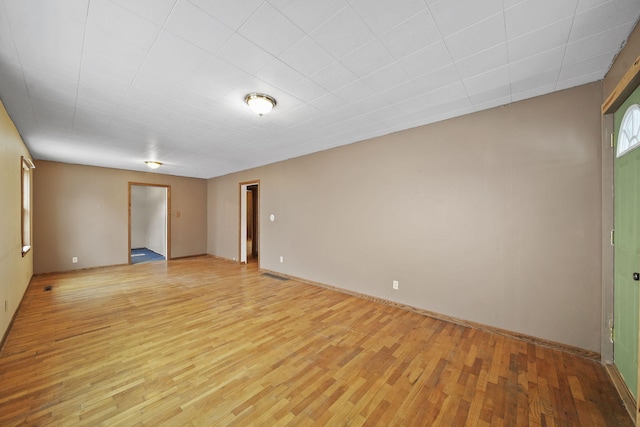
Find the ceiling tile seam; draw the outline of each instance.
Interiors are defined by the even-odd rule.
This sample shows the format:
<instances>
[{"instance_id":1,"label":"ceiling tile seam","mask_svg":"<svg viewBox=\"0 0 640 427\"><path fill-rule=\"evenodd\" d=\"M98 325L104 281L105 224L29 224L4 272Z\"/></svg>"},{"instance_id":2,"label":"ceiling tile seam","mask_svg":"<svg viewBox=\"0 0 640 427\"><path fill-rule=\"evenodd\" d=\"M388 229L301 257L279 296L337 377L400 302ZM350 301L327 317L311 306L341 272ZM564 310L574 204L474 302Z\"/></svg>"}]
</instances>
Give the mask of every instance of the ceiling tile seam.
<instances>
[{"instance_id":1,"label":"ceiling tile seam","mask_svg":"<svg viewBox=\"0 0 640 427\"><path fill-rule=\"evenodd\" d=\"M428 3L427 4L427 9L433 18L433 21L440 36L440 41L443 42L445 48L448 54L449 58L455 69L457 74L457 80L461 82L463 81L462 75L459 68L458 64L453 60L453 56L450 51L445 41L445 39L439 25L435 15L433 13ZM463 85L466 94L468 99L471 99L466 87Z\"/></svg>"},{"instance_id":2,"label":"ceiling tile seam","mask_svg":"<svg viewBox=\"0 0 640 427\"><path fill-rule=\"evenodd\" d=\"M507 35L506 41L515 41L529 36L539 31L544 30L553 26L559 23L568 19L568 17L564 18L560 19L547 24L540 27L536 27L535 29L523 34L521 34L515 37L511 37L511 38ZM546 50L548 51L558 48L557 47ZM505 32L506 30L506 16L505 18ZM569 38L571 32L569 30ZM567 42L568 44L568 39Z\"/></svg>"},{"instance_id":3,"label":"ceiling tile seam","mask_svg":"<svg viewBox=\"0 0 640 427\"><path fill-rule=\"evenodd\" d=\"M219 47L215 53L212 56L237 70L242 73L250 74L255 76L267 67L275 59L279 59L272 54L256 44L252 41L243 35L236 31L235 31L233 35L227 39L223 45ZM259 68L254 72L250 73L240 68L233 63L220 56L219 53L230 43L234 36L240 37L255 47L263 52L267 55L271 57L271 61L263 66ZM205 65L206 66L213 58L210 58Z\"/></svg>"},{"instance_id":4,"label":"ceiling tile seam","mask_svg":"<svg viewBox=\"0 0 640 427\"><path fill-rule=\"evenodd\" d=\"M443 38L446 44L446 39L448 39L468 30L469 29L475 26L491 19L497 16L498 15L502 15L503 19L504 26L505 32L505 39L507 34L506 29L506 24L505 22L506 20L504 12L504 8L503 10L478 21L474 21L474 23L473 24L463 28L450 34ZM434 21L436 20L434 16Z\"/></svg>"},{"instance_id":5,"label":"ceiling tile seam","mask_svg":"<svg viewBox=\"0 0 640 427\"><path fill-rule=\"evenodd\" d=\"M357 11L351 5L351 1L344 7L350 7L360 20L367 28L372 35L374 39L378 41L385 51L394 61L383 66L363 76L359 76L352 71L347 65L342 62L342 59L348 56L361 48L364 44L357 47L338 58L330 52L327 52L338 62L357 77L357 81L359 81L368 88L375 92L375 89L365 81L365 78L372 75L377 72L394 64L399 65L408 77L410 75L404 66L399 61L389 50L385 44L380 40L380 36L384 35L403 24L412 19L413 16L406 19L399 24L380 34L376 34ZM335 93L337 91L354 83L355 82L350 82L332 90L330 90L319 83L314 81L331 93L344 101L349 101ZM427 10L431 15L431 12L425 2L425 8L422 10ZM309 36L317 43L318 43L310 33ZM442 39L442 35L438 27L438 32ZM345 8L341 8L340 11L335 13L334 16ZM408 82L416 79L410 78L409 77ZM402 84L399 84L393 87L399 87ZM435 42L428 46L430 46L439 42ZM370 96L371 97L375 96L375 94Z\"/></svg>"},{"instance_id":6,"label":"ceiling tile seam","mask_svg":"<svg viewBox=\"0 0 640 427\"><path fill-rule=\"evenodd\" d=\"M268 3L282 15L297 28L301 30L305 35L305 36L309 36L321 26L325 23L330 20L344 9L347 7L351 7L349 3L345 1L345 5L329 16L326 19L319 23L313 28L309 31L306 31L298 25L287 16L284 11L281 10L274 4L269 0L266 0L262 3Z\"/></svg>"},{"instance_id":7,"label":"ceiling tile seam","mask_svg":"<svg viewBox=\"0 0 640 427\"><path fill-rule=\"evenodd\" d=\"M510 63L511 60L509 56L509 42L510 42L507 31L506 17L505 12L504 4L504 0L503 1L503 10L502 10L504 30L505 34L505 40L507 52L507 77L509 84L509 101L513 103L513 89L511 75L511 70Z\"/></svg>"},{"instance_id":8,"label":"ceiling tile seam","mask_svg":"<svg viewBox=\"0 0 640 427\"><path fill-rule=\"evenodd\" d=\"M392 53L382 41L380 37L388 33L406 23L412 19L418 14L426 10L431 13L428 7L425 2L425 7L419 12L405 19L400 23L379 34L377 34L374 30L358 12L358 11L352 8L352 9L358 16L362 22L369 30L374 37L380 44L389 55L389 56L393 58L397 64L399 59L395 57ZM341 59L345 57L354 52L363 46L362 45L350 52L343 56ZM372 71L369 75L374 73ZM348 5L351 7L351 4ZM381 69L385 67L379 68ZM362 77L366 77L366 75Z\"/></svg>"},{"instance_id":9,"label":"ceiling tile seam","mask_svg":"<svg viewBox=\"0 0 640 427\"><path fill-rule=\"evenodd\" d=\"M214 52L209 51L197 45L183 36L165 27L173 12L173 8L167 19L162 25L161 29L179 38L185 42L198 49L206 52L211 55L215 55L223 46L227 44L232 37L238 33L233 29L217 19L216 17L208 13L208 12L194 4L189 1L189 2L202 13L207 15L211 17L215 20L221 25L228 29L233 33L230 37L225 40L221 47L220 47ZM151 50L153 45L148 49ZM240 34L237 35L241 36Z\"/></svg>"},{"instance_id":10,"label":"ceiling tile seam","mask_svg":"<svg viewBox=\"0 0 640 427\"><path fill-rule=\"evenodd\" d=\"M580 1L576 1L576 2L572 16L571 21L570 29L567 35L567 38L564 43L564 48L562 58L560 65L560 69L556 77L555 81L554 90L558 87L560 77L563 67L564 69L567 50L569 45L569 41L571 37L571 33L573 32L574 28L575 19Z\"/></svg>"},{"instance_id":11,"label":"ceiling tile seam","mask_svg":"<svg viewBox=\"0 0 640 427\"><path fill-rule=\"evenodd\" d=\"M254 15L263 7L265 3L269 3L265 0L263 0L260 4L260 5L255 8L238 27L236 31L234 29L235 33L241 34L239 32ZM193 4L190 0L187 1L189 1Z\"/></svg>"},{"instance_id":12,"label":"ceiling tile seam","mask_svg":"<svg viewBox=\"0 0 640 427\"><path fill-rule=\"evenodd\" d=\"M372 114L381 110L400 105L404 102L420 98L442 88L436 88L431 91L418 93L414 96L409 97L386 105L375 109L370 111L362 112L353 115L337 121L336 124L342 123L348 120L360 117L364 117L369 118ZM389 120L406 115L407 113L397 110L397 114L389 114L388 117ZM363 99L366 99L376 97L379 95L372 95ZM332 114L332 111L327 113L320 115L322 116ZM400 84L388 89L390 90L403 84ZM365 125L355 129L365 128L368 125Z\"/></svg>"},{"instance_id":13,"label":"ceiling tile seam","mask_svg":"<svg viewBox=\"0 0 640 427\"><path fill-rule=\"evenodd\" d=\"M10 29L10 33L13 47L17 58L19 63L20 69L19 71L22 78L22 83L28 96L29 107L31 114L33 122L36 123L38 133L41 133L41 128L36 116L33 104L31 101L32 99L31 91L29 89L24 71L25 68L22 61L19 50L18 50L14 35L14 30L6 8L4 0L0 5L2 8L4 15L7 19ZM23 138L23 140L27 141L27 138Z\"/></svg>"},{"instance_id":14,"label":"ceiling tile seam","mask_svg":"<svg viewBox=\"0 0 640 427\"><path fill-rule=\"evenodd\" d=\"M410 76L406 69L402 65L399 61L389 50L376 34L372 31L375 40L378 41L386 53L392 58L393 58L393 62L387 63L383 66L379 68L373 70L367 74L360 76L355 73L352 69L341 61L341 60L365 45L362 45L355 49L338 60L341 64L359 78L357 79L360 81L367 86L367 87L375 92L375 89L368 84L365 79L366 78L394 64L399 65L406 74ZM349 85L353 83L353 82L334 89L338 90ZM346 101L349 100L341 98Z\"/></svg>"},{"instance_id":15,"label":"ceiling tile seam","mask_svg":"<svg viewBox=\"0 0 640 427\"><path fill-rule=\"evenodd\" d=\"M84 56L88 24L89 20L90 0L87 3L85 18L81 52L80 53L80 63L79 65L75 95L73 118L71 128L71 138L73 139L75 134L76 126L76 121L78 105L79 90L80 86L82 72L84 60Z\"/></svg>"},{"instance_id":16,"label":"ceiling tile seam","mask_svg":"<svg viewBox=\"0 0 640 427\"><path fill-rule=\"evenodd\" d=\"M110 0L107 0L115 6L125 10L130 13L150 23L155 26L159 25L145 16L138 13L135 10L131 9L120 3L116 3ZM174 0L171 10L160 27L164 28L176 5L179 0ZM89 0L90 4L91 0Z\"/></svg>"},{"instance_id":17,"label":"ceiling tile seam","mask_svg":"<svg viewBox=\"0 0 640 427\"><path fill-rule=\"evenodd\" d=\"M610 27L602 31L595 33L590 34L586 37L574 40L567 43L566 46L569 47L586 40L607 33L607 32L621 28L628 27L630 24L628 23L623 23L614 27ZM624 39L614 55L614 59L620 51L625 45L628 39L628 34L626 39ZM640 22L640 18L634 22L636 23L631 24L631 27L632 28ZM582 58L580 62L589 58ZM571 65L576 62L573 62L566 65Z\"/></svg>"},{"instance_id":18,"label":"ceiling tile seam","mask_svg":"<svg viewBox=\"0 0 640 427\"><path fill-rule=\"evenodd\" d=\"M507 41L506 24L506 18L503 11L499 12L473 24L442 39L449 52L449 46L447 40L448 39L455 35L465 31L472 27L495 17L498 15L502 15L503 27L505 31L505 45ZM498 46L503 43L499 43L497 44L478 51L472 53L463 57L459 58L453 62L463 61L476 55L480 53L485 52Z\"/></svg>"},{"instance_id":19,"label":"ceiling tile seam","mask_svg":"<svg viewBox=\"0 0 640 427\"><path fill-rule=\"evenodd\" d=\"M234 34L238 32L232 28L225 23L219 20L218 18L196 4L192 1L190 0L186 0L190 4L197 9L202 13L207 15L214 19L216 21L223 26L227 28ZM165 26L168 21L168 18L163 25L163 27ZM245 21L244 21L241 26L244 25ZM170 16L173 11L173 8L172 11L169 15ZM171 33L174 34L176 33Z\"/></svg>"},{"instance_id":20,"label":"ceiling tile seam","mask_svg":"<svg viewBox=\"0 0 640 427\"><path fill-rule=\"evenodd\" d=\"M127 96L130 92L141 70L148 59L151 52L163 31L171 32L165 29L167 23L174 11L178 0L176 0L167 16L150 46L147 50L145 56L132 79L120 101L115 109L114 113L110 117L109 123L105 131L109 131L111 128L118 113L122 108L123 103ZM117 7L127 10L128 12L138 16L137 14L118 4L112 3Z\"/></svg>"},{"instance_id":21,"label":"ceiling tile seam","mask_svg":"<svg viewBox=\"0 0 640 427\"><path fill-rule=\"evenodd\" d=\"M274 58L276 56L274 55L264 49L242 34L241 31L253 17L255 15L267 4L272 7L286 20L293 24L293 22L284 14L281 11L266 0L263 0L259 6L255 8L252 12L242 23L235 32L238 35L243 37L250 42ZM305 31L301 30L303 33Z\"/></svg>"},{"instance_id":22,"label":"ceiling tile seam","mask_svg":"<svg viewBox=\"0 0 640 427\"><path fill-rule=\"evenodd\" d=\"M352 7L351 2L347 2L347 4L332 16L332 17L343 11L344 9L349 8L358 18L362 24L366 27L370 34L373 38L377 38L376 34L374 33L362 18L360 14ZM364 45L364 43L340 56L336 56L331 52L327 51L335 60L339 62L343 58L353 53ZM307 34L313 41L319 45L324 48L324 46L315 39L313 35L321 25L319 25L315 30L310 32ZM332 18L329 18L323 22L326 22Z\"/></svg>"}]
</instances>

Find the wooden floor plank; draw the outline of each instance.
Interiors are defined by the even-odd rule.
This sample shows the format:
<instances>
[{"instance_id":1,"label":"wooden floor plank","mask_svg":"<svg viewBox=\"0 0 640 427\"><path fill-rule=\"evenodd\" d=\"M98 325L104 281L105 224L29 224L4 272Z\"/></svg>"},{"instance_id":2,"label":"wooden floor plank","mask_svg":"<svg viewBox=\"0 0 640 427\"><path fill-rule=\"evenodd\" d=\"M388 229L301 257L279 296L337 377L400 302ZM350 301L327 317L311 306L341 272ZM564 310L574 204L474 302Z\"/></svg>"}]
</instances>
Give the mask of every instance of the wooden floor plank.
<instances>
[{"instance_id":1,"label":"wooden floor plank","mask_svg":"<svg viewBox=\"0 0 640 427\"><path fill-rule=\"evenodd\" d=\"M120 425L143 426L170 425L331 425L434 425L629 426L633 425L603 367L592 360L492 333L450 323L312 285L265 276L253 265L243 266L210 257L199 257L172 261L103 268L34 277L0 355L0 425Z\"/></svg>"}]
</instances>

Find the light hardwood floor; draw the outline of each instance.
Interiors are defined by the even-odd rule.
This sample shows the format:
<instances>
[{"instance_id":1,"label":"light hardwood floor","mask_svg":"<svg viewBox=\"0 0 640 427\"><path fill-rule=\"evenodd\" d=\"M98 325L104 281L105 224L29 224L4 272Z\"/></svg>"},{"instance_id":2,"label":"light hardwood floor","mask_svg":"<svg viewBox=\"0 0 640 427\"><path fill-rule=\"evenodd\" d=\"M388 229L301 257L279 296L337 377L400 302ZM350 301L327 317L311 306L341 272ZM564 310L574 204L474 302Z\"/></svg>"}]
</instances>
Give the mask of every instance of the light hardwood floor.
<instances>
[{"instance_id":1,"label":"light hardwood floor","mask_svg":"<svg viewBox=\"0 0 640 427\"><path fill-rule=\"evenodd\" d=\"M16 425L233 426L317 425L340 426L379 425L436 426L628 426L632 425L603 367L595 361L494 334L483 332L292 280L283 281L263 275L254 265L244 266L208 257L37 276L33 280L0 356L0 426Z\"/></svg>"}]
</instances>

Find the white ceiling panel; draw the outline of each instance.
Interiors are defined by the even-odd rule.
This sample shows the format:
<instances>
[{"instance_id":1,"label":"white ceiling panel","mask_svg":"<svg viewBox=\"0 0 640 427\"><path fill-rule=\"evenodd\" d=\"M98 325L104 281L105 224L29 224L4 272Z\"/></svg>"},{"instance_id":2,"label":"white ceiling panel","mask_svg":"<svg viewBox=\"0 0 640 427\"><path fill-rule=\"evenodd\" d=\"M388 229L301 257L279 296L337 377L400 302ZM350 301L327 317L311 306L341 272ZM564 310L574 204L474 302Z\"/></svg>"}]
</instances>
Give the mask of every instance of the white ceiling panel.
<instances>
[{"instance_id":1,"label":"white ceiling panel","mask_svg":"<svg viewBox=\"0 0 640 427\"><path fill-rule=\"evenodd\" d=\"M481 74L493 69L506 65L508 63L507 44L503 43L457 61L455 63L462 78L467 78L477 74Z\"/></svg>"},{"instance_id":2,"label":"white ceiling panel","mask_svg":"<svg viewBox=\"0 0 640 427\"><path fill-rule=\"evenodd\" d=\"M274 56L277 56L283 53L304 37L305 33L269 3L265 2L243 25L238 32Z\"/></svg>"},{"instance_id":3,"label":"white ceiling panel","mask_svg":"<svg viewBox=\"0 0 640 427\"><path fill-rule=\"evenodd\" d=\"M340 58L372 40L374 36L370 29L365 25L362 19L351 7L347 6L342 9L311 33L312 38L322 46L336 58Z\"/></svg>"},{"instance_id":4,"label":"white ceiling panel","mask_svg":"<svg viewBox=\"0 0 640 427\"><path fill-rule=\"evenodd\" d=\"M446 37L478 23L498 13L503 11L503 4L502 0L487 0L480 2L476 0L447 0L445 1L438 1L429 6L430 10L433 15L441 34Z\"/></svg>"},{"instance_id":5,"label":"white ceiling panel","mask_svg":"<svg viewBox=\"0 0 640 427\"><path fill-rule=\"evenodd\" d=\"M440 69L448 65L452 65L453 61L449 52L443 40L441 40L433 44L429 45L422 49L406 57L399 61L400 63L408 74L413 77L420 76L435 70Z\"/></svg>"},{"instance_id":6,"label":"white ceiling panel","mask_svg":"<svg viewBox=\"0 0 640 427\"><path fill-rule=\"evenodd\" d=\"M309 102L322 96L326 93L325 89L313 81L307 78L305 79L287 89L287 93L300 100L304 102Z\"/></svg>"},{"instance_id":7,"label":"white ceiling panel","mask_svg":"<svg viewBox=\"0 0 640 427\"><path fill-rule=\"evenodd\" d=\"M305 32L310 33L322 23L328 19L347 5L346 0L329 0L305 2L296 0L270 0L269 2Z\"/></svg>"},{"instance_id":8,"label":"white ceiling panel","mask_svg":"<svg viewBox=\"0 0 640 427\"><path fill-rule=\"evenodd\" d=\"M79 96L76 104L75 125L77 125L79 121L86 119L87 120L94 120L106 123L108 126L117 110L117 105L104 103L90 98Z\"/></svg>"},{"instance_id":9,"label":"white ceiling panel","mask_svg":"<svg viewBox=\"0 0 640 427\"><path fill-rule=\"evenodd\" d=\"M410 79L409 75L399 63L392 63L391 64L372 73L364 77L363 80L366 84L377 92L381 92L390 87L394 87L403 83Z\"/></svg>"},{"instance_id":10,"label":"white ceiling panel","mask_svg":"<svg viewBox=\"0 0 640 427\"><path fill-rule=\"evenodd\" d=\"M140 51L141 55L135 59L132 55L125 55L123 51L119 51L119 55L112 55L106 54L107 50L97 50L88 50L83 57L79 80L85 84L100 88L101 87L93 84L96 82L96 77L105 79L114 80L121 83L127 87L132 84L147 54L147 51ZM124 57L129 56L129 61Z\"/></svg>"},{"instance_id":11,"label":"white ceiling panel","mask_svg":"<svg viewBox=\"0 0 640 427\"><path fill-rule=\"evenodd\" d=\"M119 5L158 26L163 26L177 1L175 0L110 0L114 3ZM94 0L91 1L92 4Z\"/></svg>"},{"instance_id":12,"label":"white ceiling panel","mask_svg":"<svg viewBox=\"0 0 640 427\"><path fill-rule=\"evenodd\" d=\"M329 91L335 90L339 88L347 85L357 80L359 78L340 62L336 61L314 74L309 78Z\"/></svg>"},{"instance_id":13,"label":"white ceiling panel","mask_svg":"<svg viewBox=\"0 0 640 427\"><path fill-rule=\"evenodd\" d=\"M571 17L539 28L523 35L509 39L508 46L509 61L514 62L533 56L558 47L558 41L563 40L568 41L570 32L572 28L573 18Z\"/></svg>"},{"instance_id":14,"label":"white ceiling panel","mask_svg":"<svg viewBox=\"0 0 640 427\"><path fill-rule=\"evenodd\" d=\"M480 109L482 110L496 107L505 105L512 102L511 91L507 88L500 88L470 96L471 103L473 104L474 109ZM504 93L509 93L505 97Z\"/></svg>"},{"instance_id":15,"label":"white ceiling panel","mask_svg":"<svg viewBox=\"0 0 640 427\"><path fill-rule=\"evenodd\" d=\"M392 1L382 0L351 0L350 4L358 13L362 18L368 27L376 34L381 34L387 31L401 23L408 20L412 17L426 9L426 6L423 0L396 0Z\"/></svg>"},{"instance_id":16,"label":"white ceiling panel","mask_svg":"<svg viewBox=\"0 0 640 427\"><path fill-rule=\"evenodd\" d=\"M275 59L269 64L257 73L257 77L275 87L282 89L296 84L305 79L304 75L298 72L288 65L277 59Z\"/></svg>"},{"instance_id":17,"label":"white ceiling panel","mask_svg":"<svg viewBox=\"0 0 640 427\"><path fill-rule=\"evenodd\" d=\"M640 0L377 0L330 0L312 3L291 0L0 0L0 98L35 158L145 171L144 160L160 160L165 164L159 173L208 178L401 130L602 79L640 16ZM260 118L249 110L243 99L249 92L263 92L275 97L278 103L272 112Z\"/></svg>"},{"instance_id":18,"label":"white ceiling panel","mask_svg":"<svg viewBox=\"0 0 640 427\"><path fill-rule=\"evenodd\" d=\"M628 34L632 28L632 24L624 24L576 41L570 42L566 47L565 64L572 64L580 61L584 59L602 55L608 55L612 60L615 55L608 47L625 36L622 34Z\"/></svg>"},{"instance_id":19,"label":"white ceiling panel","mask_svg":"<svg viewBox=\"0 0 640 427\"><path fill-rule=\"evenodd\" d=\"M464 80L463 81L466 90L469 95L474 95L482 93L486 91L505 88L509 89L510 79L509 69L508 66L503 66L487 72L473 76ZM508 94L504 94L501 96L505 96Z\"/></svg>"},{"instance_id":20,"label":"white ceiling panel","mask_svg":"<svg viewBox=\"0 0 640 427\"><path fill-rule=\"evenodd\" d=\"M0 4L0 61L6 64L10 63L19 64L19 59L16 51L10 24L8 17L8 13L4 10L5 8L4 4Z\"/></svg>"},{"instance_id":21,"label":"white ceiling panel","mask_svg":"<svg viewBox=\"0 0 640 427\"><path fill-rule=\"evenodd\" d=\"M526 0L504 11L505 17L507 37L514 38L526 34L539 28L544 27L553 23L573 16L576 12L577 0Z\"/></svg>"},{"instance_id":22,"label":"white ceiling panel","mask_svg":"<svg viewBox=\"0 0 640 427\"><path fill-rule=\"evenodd\" d=\"M355 104L360 102L365 99L368 99L377 95L377 92L375 91L368 85L361 80L356 80L354 82L333 91L333 93L345 101L350 104Z\"/></svg>"},{"instance_id":23,"label":"white ceiling panel","mask_svg":"<svg viewBox=\"0 0 640 427\"><path fill-rule=\"evenodd\" d=\"M595 32L602 31L625 24L631 24L635 23L637 16L637 11L639 6L636 0L613 1L611 0L606 2L596 2L592 7L585 10L579 9L580 13L576 14L574 25L571 34L571 40L574 40L587 37Z\"/></svg>"},{"instance_id":24,"label":"white ceiling panel","mask_svg":"<svg viewBox=\"0 0 640 427\"><path fill-rule=\"evenodd\" d=\"M24 76L30 96L37 100L49 100L71 105L75 103L78 89L77 80L69 80L38 70L23 68Z\"/></svg>"},{"instance_id":25,"label":"white ceiling panel","mask_svg":"<svg viewBox=\"0 0 640 427\"><path fill-rule=\"evenodd\" d=\"M89 10L86 29L91 41L97 44L88 48L99 50L104 49L110 53L118 53L124 43L129 44L147 50L152 46L162 27L151 22L137 15L124 7L107 0L92 0L89 5ZM114 49L109 49L108 43L117 43Z\"/></svg>"},{"instance_id":26,"label":"white ceiling panel","mask_svg":"<svg viewBox=\"0 0 640 427\"><path fill-rule=\"evenodd\" d=\"M215 53L234 33L231 29L193 4L186 0L180 0L176 5L167 22L165 28L195 45L211 53Z\"/></svg>"},{"instance_id":27,"label":"white ceiling panel","mask_svg":"<svg viewBox=\"0 0 640 427\"><path fill-rule=\"evenodd\" d=\"M263 4L263 0L236 0L232 1L224 0L188 0L192 3L198 6L222 22L233 30L238 30L247 19ZM147 0L151 2L156 0Z\"/></svg>"},{"instance_id":28,"label":"white ceiling panel","mask_svg":"<svg viewBox=\"0 0 640 427\"><path fill-rule=\"evenodd\" d=\"M217 53L216 56L234 66L248 73L252 74L256 73L273 60L273 56L262 49L239 34L235 34L228 41Z\"/></svg>"},{"instance_id":29,"label":"white ceiling panel","mask_svg":"<svg viewBox=\"0 0 640 427\"><path fill-rule=\"evenodd\" d=\"M208 62L211 56L208 52L178 37L167 31L161 32L145 60L138 74L137 79L153 78L162 80L179 85L183 84Z\"/></svg>"},{"instance_id":30,"label":"white ceiling panel","mask_svg":"<svg viewBox=\"0 0 640 427\"><path fill-rule=\"evenodd\" d=\"M77 79L81 62L85 24L87 5L86 2L72 1L67 4L60 2L30 1L9 1L4 3L3 12L7 13L19 59L21 65L26 67L45 71L63 78L72 79ZM18 22L12 20L10 16L15 16ZM32 13L35 9L39 13Z\"/></svg>"},{"instance_id":31,"label":"white ceiling panel","mask_svg":"<svg viewBox=\"0 0 640 427\"><path fill-rule=\"evenodd\" d=\"M504 44L506 40L504 25L504 14L500 12L476 24L470 26L445 38L446 45L454 61L462 59L483 51L495 46Z\"/></svg>"},{"instance_id":32,"label":"white ceiling panel","mask_svg":"<svg viewBox=\"0 0 640 427\"><path fill-rule=\"evenodd\" d=\"M396 61L377 38L373 40L365 44L341 58L341 62L358 77L363 77L385 67L389 64Z\"/></svg>"},{"instance_id":33,"label":"white ceiling panel","mask_svg":"<svg viewBox=\"0 0 640 427\"><path fill-rule=\"evenodd\" d=\"M328 66L336 60L323 48L310 37L306 36L299 41L283 54L280 57L281 60L288 64L294 69L306 76L313 74L319 70Z\"/></svg>"},{"instance_id":34,"label":"white ceiling panel","mask_svg":"<svg viewBox=\"0 0 640 427\"><path fill-rule=\"evenodd\" d=\"M538 84L546 85L552 83L549 76L555 76L554 79L557 79L561 68L564 55L564 48L557 48L538 55L524 59L520 61L509 64L509 73L512 86L515 86L521 82L534 80ZM519 88L515 91L521 91Z\"/></svg>"},{"instance_id":35,"label":"white ceiling panel","mask_svg":"<svg viewBox=\"0 0 640 427\"><path fill-rule=\"evenodd\" d=\"M596 75L600 75L602 73L591 73L593 74L588 74L575 77L569 78L563 80L559 80L555 87L555 90L561 90L589 83L594 81Z\"/></svg>"},{"instance_id":36,"label":"white ceiling panel","mask_svg":"<svg viewBox=\"0 0 640 427\"><path fill-rule=\"evenodd\" d=\"M434 21L432 16L428 10L423 10L378 37L387 49L396 59L400 59L412 54L422 49L426 46L433 44L441 40L442 37Z\"/></svg>"}]
</instances>

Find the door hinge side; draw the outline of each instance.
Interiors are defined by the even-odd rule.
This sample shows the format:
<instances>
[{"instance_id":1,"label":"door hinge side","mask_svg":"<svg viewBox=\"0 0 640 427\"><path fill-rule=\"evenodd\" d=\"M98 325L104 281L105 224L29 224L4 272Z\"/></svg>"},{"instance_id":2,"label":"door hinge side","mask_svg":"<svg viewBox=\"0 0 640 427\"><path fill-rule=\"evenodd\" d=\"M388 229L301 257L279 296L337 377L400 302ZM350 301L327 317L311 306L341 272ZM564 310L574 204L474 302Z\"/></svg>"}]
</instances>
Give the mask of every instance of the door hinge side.
<instances>
[{"instance_id":1,"label":"door hinge side","mask_svg":"<svg viewBox=\"0 0 640 427\"><path fill-rule=\"evenodd\" d=\"M610 245L613 246L614 246L614 230L613 228L610 232Z\"/></svg>"},{"instance_id":2,"label":"door hinge side","mask_svg":"<svg viewBox=\"0 0 640 427\"><path fill-rule=\"evenodd\" d=\"M614 328L613 325L610 329L610 336L609 338L611 343L614 343Z\"/></svg>"},{"instance_id":3,"label":"door hinge side","mask_svg":"<svg viewBox=\"0 0 640 427\"><path fill-rule=\"evenodd\" d=\"M613 148L614 146L614 133L611 133L610 136L610 147Z\"/></svg>"}]
</instances>

